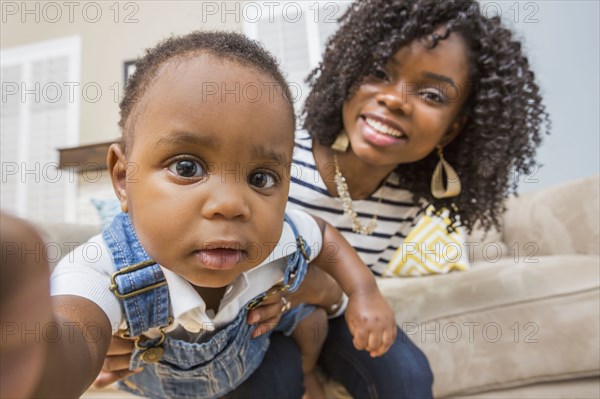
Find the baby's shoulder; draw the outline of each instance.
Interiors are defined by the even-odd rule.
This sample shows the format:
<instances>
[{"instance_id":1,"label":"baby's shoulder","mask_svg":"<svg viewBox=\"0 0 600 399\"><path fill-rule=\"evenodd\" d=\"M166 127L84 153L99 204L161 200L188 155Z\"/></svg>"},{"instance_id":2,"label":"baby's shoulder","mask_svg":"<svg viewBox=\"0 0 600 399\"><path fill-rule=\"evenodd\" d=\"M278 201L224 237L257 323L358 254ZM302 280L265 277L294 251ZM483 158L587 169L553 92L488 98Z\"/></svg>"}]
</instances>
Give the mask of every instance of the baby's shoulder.
<instances>
[{"instance_id":1,"label":"baby's shoulder","mask_svg":"<svg viewBox=\"0 0 600 399\"><path fill-rule=\"evenodd\" d=\"M113 262L110 252L101 234L92 237L87 241L79 246L77 243L70 243L73 249L66 254L58 263L55 270L62 270L66 268L72 269L73 268L85 268L97 271L103 274L111 275L114 269Z\"/></svg>"},{"instance_id":2,"label":"baby's shoulder","mask_svg":"<svg viewBox=\"0 0 600 399\"><path fill-rule=\"evenodd\" d=\"M290 226L293 230L296 229L301 236L303 232L311 233L317 231L320 233L321 230L318 225L314 217L308 213L302 210L294 208L295 209L291 209L287 208L285 214L285 219L284 223Z\"/></svg>"}]
</instances>

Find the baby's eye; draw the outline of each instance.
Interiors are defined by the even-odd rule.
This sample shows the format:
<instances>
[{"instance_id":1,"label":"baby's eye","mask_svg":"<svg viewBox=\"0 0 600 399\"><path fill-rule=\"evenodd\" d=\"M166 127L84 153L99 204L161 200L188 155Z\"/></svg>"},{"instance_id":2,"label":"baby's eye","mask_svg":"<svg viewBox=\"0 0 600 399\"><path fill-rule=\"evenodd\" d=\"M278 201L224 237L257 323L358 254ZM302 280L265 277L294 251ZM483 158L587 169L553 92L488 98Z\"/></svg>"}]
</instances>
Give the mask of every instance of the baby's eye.
<instances>
[{"instance_id":1,"label":"baby's eye","mask_svg":"<svg viewBox=\"0 0 600 399\"><path fill-rule=\"evenodd\" d=\"M274 186L277 182L276 177L269 173L265 172L257 172L250 175L248 179L250 185L262 189L268 189Z\"/></svg>"},{"instance_id":2,"label":"baby's eye","mask_svg":"<svg viewBox=\"0 0 600 399\"><path fill-rule=\"evenodd\" d=\"M203 166L199 162L192 160L187 159L183 159L171 163L168 167L170 171L178 176L186 178L203 177L206 173Z\"/></svg>"}]
</instances>

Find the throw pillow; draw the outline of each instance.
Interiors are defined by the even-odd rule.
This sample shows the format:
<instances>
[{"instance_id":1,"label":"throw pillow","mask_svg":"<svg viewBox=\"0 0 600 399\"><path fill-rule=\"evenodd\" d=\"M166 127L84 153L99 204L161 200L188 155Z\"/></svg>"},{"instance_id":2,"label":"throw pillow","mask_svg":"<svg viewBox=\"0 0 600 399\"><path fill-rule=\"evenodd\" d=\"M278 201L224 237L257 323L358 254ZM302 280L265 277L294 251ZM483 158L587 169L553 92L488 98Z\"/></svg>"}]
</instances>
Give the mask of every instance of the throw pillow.
<instances>
[{"instance_id":1,"label":"throw pillow","mask_svg":"<svg viewBox=\"0 0 600 399\"><path fill-rule=\"evenodd\" d=\"M459 270L463 271L469 269L468 251L465 246L465 240L466 236L464 228L459 226L448 231L451 221L449 217L449 210L444 208L438 211L431 204L421 218L392 257L383 275L388 276L418 276L432 274L444 274L454 270Z\"/></svg>"},{"instance_id":2,"label":"throw pillow","mask_svg":"<svg viewBox=\"0 0 600 399\"><path fill-rule=\"evenodd\" d=\"M115 216L121 212L120 202L116 198L106 199L97 199L93 198L89 201L96 207L100 221L101 228L104 229L110 225Z\"/></svg>"}]
</instances>

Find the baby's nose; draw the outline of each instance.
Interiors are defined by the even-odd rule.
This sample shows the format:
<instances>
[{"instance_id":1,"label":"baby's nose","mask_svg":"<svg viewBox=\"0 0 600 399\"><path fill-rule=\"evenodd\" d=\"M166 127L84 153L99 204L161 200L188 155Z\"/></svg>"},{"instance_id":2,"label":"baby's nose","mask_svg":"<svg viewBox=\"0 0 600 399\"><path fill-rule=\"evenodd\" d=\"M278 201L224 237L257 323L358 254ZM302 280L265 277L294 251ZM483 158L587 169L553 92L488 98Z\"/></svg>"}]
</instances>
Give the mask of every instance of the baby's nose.
<instances>
[{"instance_id":1,"label":"baby's nose","mask_svg":"<svg viewBox=\"0 0 600 399\"><path fill-rule=\"evenodd\" d=\"M207 182L212 187L207 187L208 191L207 198L203 205L202 212L203 217L209 219L217 217L221 217L227 219L234 219L239 218L246 221L250 215L250 207L245 194L245 183L242 181L238 181L226 179L220 179L218 175L211 177L212 182Z\"/></svg>"}]
</instances>

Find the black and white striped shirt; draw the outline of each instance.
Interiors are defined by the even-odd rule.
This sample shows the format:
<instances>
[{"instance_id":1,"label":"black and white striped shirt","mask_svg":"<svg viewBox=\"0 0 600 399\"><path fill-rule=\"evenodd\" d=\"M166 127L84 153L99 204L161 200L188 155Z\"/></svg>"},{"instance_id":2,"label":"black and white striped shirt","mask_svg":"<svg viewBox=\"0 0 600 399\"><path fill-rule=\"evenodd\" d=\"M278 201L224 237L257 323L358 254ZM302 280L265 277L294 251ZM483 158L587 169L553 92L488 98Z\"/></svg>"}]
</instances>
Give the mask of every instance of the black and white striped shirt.
<instances>
[{"instance_id":1,"label":"black and white striped shirt","mask_svg":"<svg viewBox=\"0 0 600 399\"><path fill-rule=\"evenodd\" d=\"M338 229L357 251L362 259L371 269L377 275L381 274L392 256L416 222L422 208L412 201L411 193L400 188L398 184L398 176L393 172L381 186L369 199L352 201L353 208L357 213L362 224L367 225L375 213L378 215L376 228L372 235L361 235L352 231L352 225L349 219L343 215L342 199L330 195L316 166L316 162L312 153L312 139L306 131L297 131L291 174L291 181L288 208L301 209L323 219Z\"/></svg>"}]
</instances>

